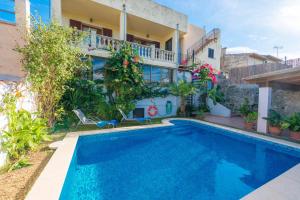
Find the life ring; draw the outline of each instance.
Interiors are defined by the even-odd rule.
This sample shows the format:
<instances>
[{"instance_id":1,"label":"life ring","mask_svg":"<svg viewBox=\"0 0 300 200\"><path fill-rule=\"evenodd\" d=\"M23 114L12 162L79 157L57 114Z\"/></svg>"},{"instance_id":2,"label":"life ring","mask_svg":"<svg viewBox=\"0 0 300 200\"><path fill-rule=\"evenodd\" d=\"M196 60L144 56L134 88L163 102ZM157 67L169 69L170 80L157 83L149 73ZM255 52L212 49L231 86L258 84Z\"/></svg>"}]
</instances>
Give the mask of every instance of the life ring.
<instances>
[{"instance_id":1,"label":"life ring","mask_svg":"<svg viewBox=\"0 0 300 200\"><path fill-rule=\"evenodd\" d=\"M148 107L147 111L148 115L152 117L157 115L158 114L158 110L156 106L154 105L152 105Z\"/></svg>"}]
</instances>

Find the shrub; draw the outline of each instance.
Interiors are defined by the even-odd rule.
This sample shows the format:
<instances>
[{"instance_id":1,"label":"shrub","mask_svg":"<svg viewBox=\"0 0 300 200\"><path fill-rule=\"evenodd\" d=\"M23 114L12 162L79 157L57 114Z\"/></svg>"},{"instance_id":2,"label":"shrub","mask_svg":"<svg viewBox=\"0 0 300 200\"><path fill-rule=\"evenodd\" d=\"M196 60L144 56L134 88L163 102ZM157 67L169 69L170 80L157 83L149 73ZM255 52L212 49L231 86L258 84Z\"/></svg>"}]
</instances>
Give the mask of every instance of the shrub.
<instances>
[{"instance_id":1,"label":"shrub","mask_svg":"<svg viewBox=\"0 0 300 200\"><path fill-rule=\"evenodd\" d=\"M281 125L283 121L283 117L279 114L281 113L279 113L274 110L270 109L269 112L269 116L263 119L266 119L269 123L269 125L278 127L281 126Z\"/></svg>"},{"instance_id":2,"label":"shrub","mask_svg":"<svg viewBox=\"0 0 300 200\"><path fill-rule=\"evenodd\" d=\"M289 117L286 118L282 124L282 128L284 129L288 129L295 132L299 132L300 130L300 113L298 112L299 113L295 113Z\"/></svg>"},{"instance_id":3,"label":"shrub","mask_svg":"<svg viewBox=\"0 0 300 200\"><path fill-rule=\"evenodd\" d=\"M256 122L258 117L258 113L256 112L249 112L244 118L245 122L248 123L252 123Z\"/></svg>"},{"instance_id":4,"label":"shrub","mask_svg":"<svg viewBox=\"0 0 300 200\"><path fill-rule=\"evenodd\" d=\"M244 102L242 104L239 109L240 114L245 117L246 116L250 113L251 113L251 105L250 107L248 98L244 98Z\"/></svg>"},{"instance_id":5,"label":"shrub","mask_svg":"<svg viewBox=\"0 0 300 200\"><path fill-rule=\"evenodd\" d=\"M53 22L47 25L33 20L33 25L29 35L26 38L26 45L17 49L22 55L22 62L26 71L28 72L28 80L31 84L33 91L37 92L37 102L41 117L48 120L48 125L52 126L54 121L59 117L60 112L57 106L66 88L65 84L74 77L77 70L89 66L82 58L81 50L77 46L83 39L84 35L71 28L63 26Z\"/></svg>"},{"instance_id":6,"label":"shrub","mask_svg":"<svg viewBox=\"0 0 300 200\"><path fill-rule=\"evenodd\" d=\"M123 42L118 50L111 49L111 56L108 60L104 68L104 84L107 91L109 102L114 113L118 113L116 108L120 108L126 113L127 113L135 108L135 102L138 97L142 94L144 83L143 78L142 67L138 59L138 52L133 49L132 48L129 43Z\"/></svg>"},{"instance_id":7,"label":"shrub","mask_svg":"<svg viewBox=\"0 0 300 200\"><path fill-rule=\"evenodd\" d=\"M8 125L7 130L3 130L3 134L1 136L2 145L2 149L6 152L11 163L17 168L26 164L26 160L24 158L28 152L28 151L36 149L42 141L47 141L51 138L47 134L47 120L37 117L33 115L29 112L23 109L17 110L16 105L16 97L10 94L6 94L3 100L4 105L1 111L7 116L8 120Z\"/></svg>"}]
</instances>

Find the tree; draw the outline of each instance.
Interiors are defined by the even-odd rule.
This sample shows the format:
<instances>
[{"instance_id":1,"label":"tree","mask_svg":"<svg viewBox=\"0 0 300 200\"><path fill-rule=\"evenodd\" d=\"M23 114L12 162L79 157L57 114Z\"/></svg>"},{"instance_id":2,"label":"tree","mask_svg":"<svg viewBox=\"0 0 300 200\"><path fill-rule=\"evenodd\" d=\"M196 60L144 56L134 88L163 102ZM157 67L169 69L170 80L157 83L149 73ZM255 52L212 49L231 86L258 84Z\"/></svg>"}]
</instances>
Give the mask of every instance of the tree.
<instances>
[{"instance_id":1,"label":"tree","mask_svg":"<svg viewBox=\"0 0 300 200\"><path fill-rule=\"evenodd\" d=\"M37 94L37 104L42 117L48 120L48 125L52 126L55 120L59 115L57 106L66 88L66 83L74 77L75 73L78 69L87 67L88 64L84 61L81 51L78 47L84 36L83 34L71 28L61 26L55 22L51 22L50 24L46 25L41 22L34 21L30 33L26 37L26 45L17 49L23 56L22 62L27 73L27 79L31 84L32 88Z\"/></svg>"},{"instance_id":2,"label":"tree","mask_svg":"<svg viewBox=\"0 0 300 200\"><path fill-rule=\"evenodd\" d=\"M128 112L134 109L135 105L134 106L135 101L141 94L143 90L144 83L143 79L142 66L139 61L139 57L137 52L131 47L129 43L123 42L118 50L111 49L111 56L106 64L104 68L104 84L109 98L109 102L115 109L120 108L124 110L124 112Z\"/></svg>"},{"instance_id":3,"label":"tree","mask_svg":"<svg viewBox=\"0 0 300 200\"><path fill-rule=\"evenodd\" d=\"M181 80L176 84L172 85L170 89L172 94L180 97L180 109L181 113L185 113L186 101L186 97L195 93L196 89L191 83L188 83L183 80Z\"/></svg>"}]
</instances>

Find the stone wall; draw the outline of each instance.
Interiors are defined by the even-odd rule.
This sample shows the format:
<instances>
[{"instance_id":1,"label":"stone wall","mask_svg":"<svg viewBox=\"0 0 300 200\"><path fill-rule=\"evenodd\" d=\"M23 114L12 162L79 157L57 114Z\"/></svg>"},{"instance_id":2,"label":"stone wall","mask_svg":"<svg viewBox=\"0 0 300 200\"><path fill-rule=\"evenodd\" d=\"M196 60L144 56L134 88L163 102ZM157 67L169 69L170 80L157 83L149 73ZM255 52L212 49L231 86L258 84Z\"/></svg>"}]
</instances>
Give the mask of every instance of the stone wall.
<instances>
[{"instance_id":1,"label":"stone wall","mask_svg":"<svg viewBox=\"0 0 300 200\"><path fill-rule=\"evenodd\" d=\"M257 110L258 104L258 95L259 91L258 85L252 84L231 84L229 80L221 77L219 81L219 84L225 96L225 102L223 105L230 109L233 113L237 113L245 98L247 98L251 107L255 110ZM278 84L271 84L272 90L272 103L271 107L275 110L284 115L290 115L295 112L300 112L300 90L299 86L294 86L282 83Z\"/></svg>"},{"instance_id":2,"label":"stone wall","mask_svg":"<svg viewBox=\"0 0 300 200\"><path fill-rule=\"evenodd\" d=\"M290 115L295 112L300 112L300 89L297 87L283 87L282 83L281 85L279 85L273 86L272 93L272 109L273 109L284 115Z\"/></svg>"},{"instance_id":3,"label":"stone wall","mask_svg":"<svg viewBox=\"0 0 300 200\"><path fill-rule=\"evenodd\" d=\"M232 85L229 85L225 87L220 86L225 95L225 101L224 105L232 111L232 113L238 113L238 111L241 105L242 105L246 97L249 101L249 103L253 110L257 110L258 104L258 87L257 85L249 84L236 84Z\"/></svg>"}]
</instances>

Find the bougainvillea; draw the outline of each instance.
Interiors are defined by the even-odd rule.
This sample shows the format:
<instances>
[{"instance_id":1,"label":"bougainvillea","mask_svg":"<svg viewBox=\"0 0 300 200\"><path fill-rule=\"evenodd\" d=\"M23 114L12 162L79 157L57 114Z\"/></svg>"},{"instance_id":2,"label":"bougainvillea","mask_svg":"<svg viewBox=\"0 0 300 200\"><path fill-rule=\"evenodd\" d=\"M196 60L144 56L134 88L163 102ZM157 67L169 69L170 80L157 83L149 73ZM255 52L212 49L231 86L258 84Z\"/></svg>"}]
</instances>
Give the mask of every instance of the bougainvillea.
<instances>
[{"instance_id":1,"label":"bougainvillea","mask_svg":"<svg viewBox=\"0 0 300 200\"><path fill-rule=\"evenodd\" d=\"M204 83L208 81L212 81L213 84L217 83L216 73L217 75L218 73L217 71L213 69L212 65L208 64L203 64L205 65L197 66L197 68L192 71L192 76L193 80L197 80L201 82L202 83Z\"/></svg>"}]
</instances>

